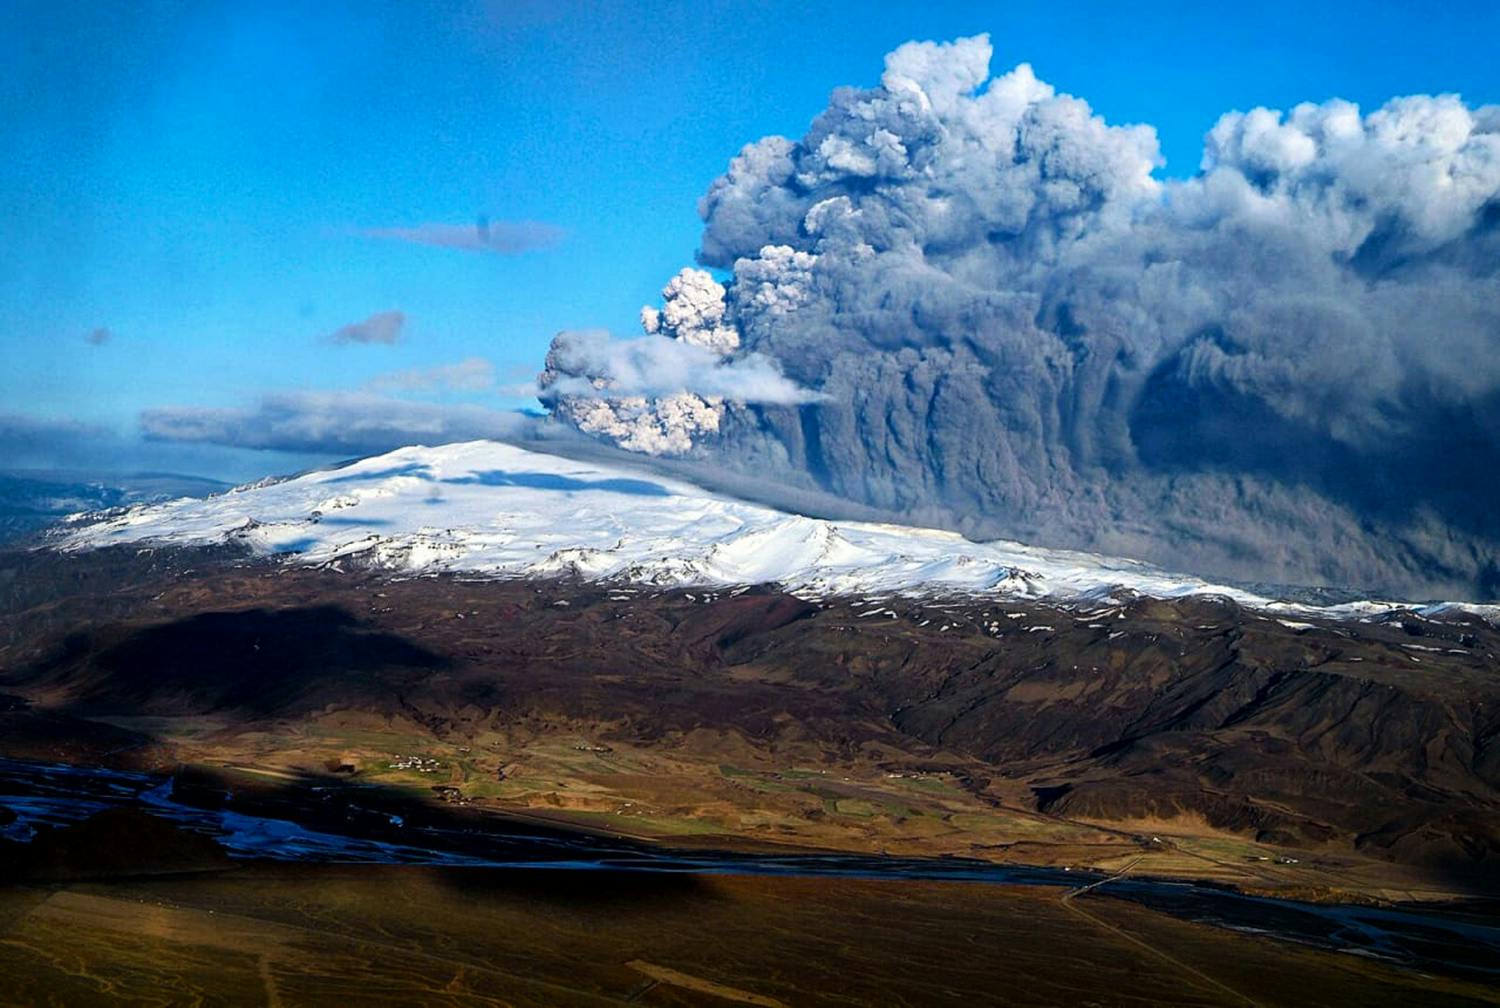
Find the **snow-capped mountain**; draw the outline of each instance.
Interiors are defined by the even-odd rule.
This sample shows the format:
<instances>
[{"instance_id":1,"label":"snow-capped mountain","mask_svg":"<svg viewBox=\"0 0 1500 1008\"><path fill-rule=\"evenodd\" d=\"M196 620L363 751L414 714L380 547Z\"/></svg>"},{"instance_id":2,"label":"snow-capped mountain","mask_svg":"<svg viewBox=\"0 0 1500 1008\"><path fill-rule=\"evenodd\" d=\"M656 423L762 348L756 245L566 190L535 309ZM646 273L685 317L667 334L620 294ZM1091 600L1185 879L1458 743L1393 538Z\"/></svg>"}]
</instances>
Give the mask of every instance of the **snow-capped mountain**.
<instances>
[{"instance_id":1,"label":"snow-capped mountain","mask_svg":"<svg viewBox=\"0 0 1500 1008\"><path fill-rule=\"evenodd\" d=\"M485 440L437 447L409 447L334 469L244 487L206 499L184 499L106 514L75 516L53 542L59 549L80 550L124 543L193 545L239 542L256 552L306 564L356 563L406 572L452 572L503 577L572 575L591 580L664 586L728 586L773 583L802 596L962 593L1041 598L1105 597L1123 590L1163 598L1203 594L1222 595L1252 607L1339 616L1369 616L1395 608L1391 603L1363 602L1320 608L1285 603L1128 560L1002 542L977 543L944 531L875 523L833 521L792 514L714 493L686 482L618 465L592 464Z\"/></svg>"}]
</instances>

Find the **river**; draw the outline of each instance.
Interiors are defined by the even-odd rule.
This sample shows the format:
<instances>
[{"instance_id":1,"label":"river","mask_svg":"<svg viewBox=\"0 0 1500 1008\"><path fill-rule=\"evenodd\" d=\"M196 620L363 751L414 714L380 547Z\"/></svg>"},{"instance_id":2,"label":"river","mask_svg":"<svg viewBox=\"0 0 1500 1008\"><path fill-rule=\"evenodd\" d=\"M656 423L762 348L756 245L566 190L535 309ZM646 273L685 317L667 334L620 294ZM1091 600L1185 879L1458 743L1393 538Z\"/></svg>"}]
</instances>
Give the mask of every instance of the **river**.
<instances>
[{"instance_id":1,"label":"river","mask_svg":"<svg viewBox=\"0 0 1500 1008\"><path fill-rule=\"evenodd\" d=\"M852 877L874 879L913 879L1076 889L1107 877L1091 872L1003 865L963 858L912 858L838 853L780 854L680 850L600 836L520 827L502 831L409 824L396 813L369 810L368 822L357 829L330 830L317 814L287 818L249 813L228 802L217 808L180 799L173 777L110 769L0 758L0 805L16 815L0 828L0 837L25 842L41 827L77 822L110 807L135 807L216 839L233 857L319 863L407 864L469 868L527 868L542 871L608 871ZM1242 895L1204 883L1126 877L1111 879L1093 892L1127 899L1178 918L1347 953L1370 956L1407 967L1500 981L1500 927L1438 908L1399 908L1307 903Z\"/></svg>"}]
</instances>

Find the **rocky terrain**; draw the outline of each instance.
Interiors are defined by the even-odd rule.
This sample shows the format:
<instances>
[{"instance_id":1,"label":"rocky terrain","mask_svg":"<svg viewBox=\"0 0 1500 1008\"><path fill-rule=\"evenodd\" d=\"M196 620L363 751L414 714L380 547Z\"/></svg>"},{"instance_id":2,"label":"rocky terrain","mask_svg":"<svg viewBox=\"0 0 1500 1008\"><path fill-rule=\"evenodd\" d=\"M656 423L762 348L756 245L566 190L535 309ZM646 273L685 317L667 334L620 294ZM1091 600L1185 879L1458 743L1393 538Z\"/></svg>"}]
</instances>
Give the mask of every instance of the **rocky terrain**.
<instances>
[{"instance_id":1,"label":"rocky terrain","mask_svg":"<svg viewBox=\"0 0 1500 1008\"><path fill-rule=\"evenodd\" d=\"M453 575L407 578L296 567L211 551L110 548L76 556L45 551L5 556L0 689L16 696L0 736L13 756L212 766L227 774L311 774L485 810L686 843L774 844L1101 866L1144 858L1139 871L1217 877L1248 888L1492 892L1500 856L1500 631L1475 614L1398 611L1367 620L1289 619L1217 598L1081 600L868 597L801 599L773 589L652 589L561 579L472 580Z\"/></svg>"}]
</instances>

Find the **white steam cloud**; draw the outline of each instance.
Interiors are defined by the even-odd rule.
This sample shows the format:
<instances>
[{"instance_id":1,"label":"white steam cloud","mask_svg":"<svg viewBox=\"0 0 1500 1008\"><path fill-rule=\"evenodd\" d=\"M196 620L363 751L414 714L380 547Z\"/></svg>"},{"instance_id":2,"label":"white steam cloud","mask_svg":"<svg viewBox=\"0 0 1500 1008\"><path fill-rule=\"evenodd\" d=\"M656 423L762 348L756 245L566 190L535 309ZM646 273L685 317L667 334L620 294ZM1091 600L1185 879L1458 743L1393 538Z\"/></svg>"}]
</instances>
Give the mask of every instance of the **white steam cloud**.
<instances>
[{"instance_id":1,"label":"white steam cloud","mask_svg":"<svg viewBox=\"0 0 1500 1008\"><path fill-rule=\"evenodd\" d=\"M543 377L543 389L549 396L576 396L599 398L630 396L661 397L684 393L748 403L789 405L816 401L818 396L788 380L769 357L754 353L727 359L702 345L650 336L621 341L599 330L565 331L555 338L547 359L551 374Z\"/></svg>"},{"instance_id":2,"label":"white steam cloud","mask_svg":"<svg viewBox=\"0 0 1500 1008\"><path fill-rule=\"evenodd\" d=\"M725 289L706 271L688 268L681 271L663 288L663 308L642 308L641 321L646 337L619 341L602 331L566 331L554 337L535 394L557 414L586 433L600 436L630 450L652 455L679 455L690 451L700 436L717 433L729 402L745 405L799 405L817 401L821 396L787 380L773 360L759 353L739 353L739 332L726 323Z\"/></svg>"}]
</instances>

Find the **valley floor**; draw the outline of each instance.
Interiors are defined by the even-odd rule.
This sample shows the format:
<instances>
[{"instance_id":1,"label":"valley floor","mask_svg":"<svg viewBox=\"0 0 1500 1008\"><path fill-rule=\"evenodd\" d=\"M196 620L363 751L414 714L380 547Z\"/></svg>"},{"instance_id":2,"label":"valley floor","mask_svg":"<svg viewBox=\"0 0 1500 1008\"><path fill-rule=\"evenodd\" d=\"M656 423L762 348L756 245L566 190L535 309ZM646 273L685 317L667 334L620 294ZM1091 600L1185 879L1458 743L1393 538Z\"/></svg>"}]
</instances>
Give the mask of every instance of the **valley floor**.
<instances>
[{"instance_id":1,"label":"valley floor","mask_svg":"<svg viewBox=\"0 0 1500 1008\"><path fill-rule=\"evenodd\" d=\"M192 551L120 551L0 559L0 756L174 775L183 801L233 802L248 814L382 830L387 840L419 823L461 834L556 829L678 850L827 851L1086 869L1136 878L1193 879L1290 899L1378 904L1437 903L1495 895L1500 826L1496 739L1500 737L1500 631L1470 614L1397 614L1367 623L1281 618L1221 600L1101 600L1066 605L998 599L796 598L772 590L664 591L557 580L478 581L312 570ZM630 874L251 863L194 877L14 882L0 892L0 1003L88 1004L178 990L158 1002L550 1004L1458 1004L1496 999L1459 969L1439 976L1196 923L1108 892L898 880Z\"/></svg>"},{"instance_id":2,"label":"valley floor","mask_svg":"<svg viewBox=\"0 0 1500 1008\"><path fill-rule=\"evenodd\" d=\"M1058 890L950 883L552 872L506 872L398 867L253 864L212 875L0 888L0 1002L11 1004L482 1005L538 1006L649 1005L876 1005L1456 1005L1500 1003L1496 989L1392 968L1380 963L1184 922L1093 891L1064 900Z\"/></svg>"}]
</instances>

